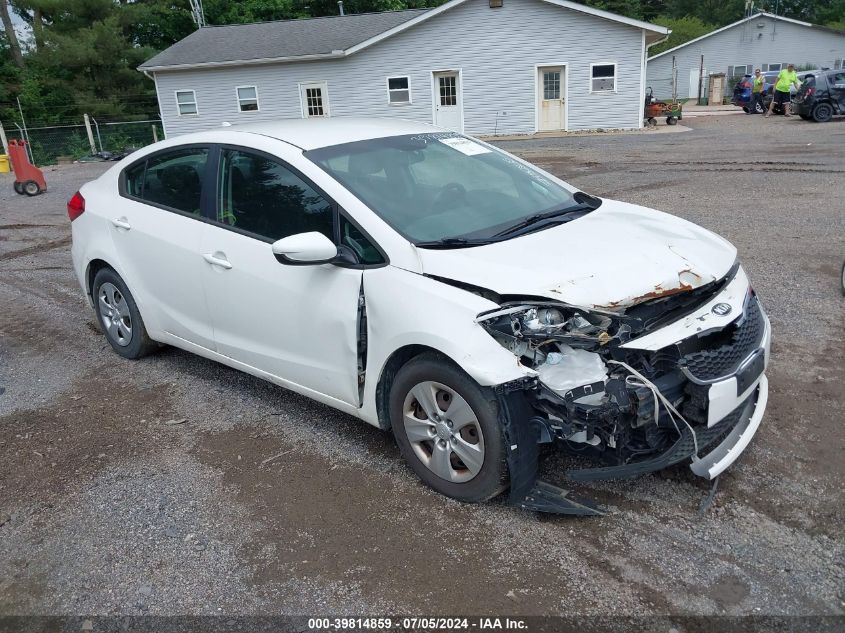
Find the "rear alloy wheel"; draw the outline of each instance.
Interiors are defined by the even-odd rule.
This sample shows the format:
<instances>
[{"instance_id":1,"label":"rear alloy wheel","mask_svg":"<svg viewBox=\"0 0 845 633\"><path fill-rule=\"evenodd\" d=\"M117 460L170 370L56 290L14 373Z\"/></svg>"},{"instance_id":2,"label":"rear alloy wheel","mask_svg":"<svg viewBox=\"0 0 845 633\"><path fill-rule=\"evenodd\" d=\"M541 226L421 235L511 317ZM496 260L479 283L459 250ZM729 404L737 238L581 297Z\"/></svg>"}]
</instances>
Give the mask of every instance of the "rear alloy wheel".
<instances>
[{"instance_id":1,"label":"rear alloy wheel","mask_svg":"<svg viewBox=\"0 0 845 633\"><path fill-rule=\"evenodd\" d=\"M483 501L495 496L506 487L507 469L502 432L497 418L498 404L469 377L443 357L425 354L412 360L399 370L391 388L390 401L391 423L400 450L414 472L426 483L440 493L462 501L473 502Z\"/></svg>"},{"instance_id":2,"label":"rear alloy wheel","mask_svg":"<svg viewBox=\"0 0 845 633\"><path fill-rule=\"evenodd\" d=\"M37 182L29 180L23 183L22 188L24 193L29 196L33 196L37 195L41 193L41 189Z\"/></svg>"},{"instance_id":3,"label":"rear alloy wheel","mask_svg":"<svg viewBox=\"0 0 845 633\"><path fill-rule=\"evenodd\" d=\"M103 268L95 276L92 295L94 299L97 318L101 328L114 351L125 358L134 359L140 358L155 349L156 345L149 337L134 299L123 281L115 271L109 268Z\"/></svg>"},{"instance_id":4,"label":"rear alloy wheel","mask_svg":"<svg viewBox=\"0 0 845 633\"><path fill-rule=\"evenodd\" d=\"M818 122L827 122L831 120L833 115L833 109L831 105L827 103L819 103L813 108L812 115L813 119Z\"/></svg>"},{"instance_id":5,"label":"rear alloy wheel","mask_svg":"<svg viewBox=\"0 0 845 633\"><path fill-rule=\"evenodd\" d=\"M755 112L759 114L763 114L765 112L765 108L764 107L761 103L757 102L755 105Z\"/></svg>"}]
</instances>

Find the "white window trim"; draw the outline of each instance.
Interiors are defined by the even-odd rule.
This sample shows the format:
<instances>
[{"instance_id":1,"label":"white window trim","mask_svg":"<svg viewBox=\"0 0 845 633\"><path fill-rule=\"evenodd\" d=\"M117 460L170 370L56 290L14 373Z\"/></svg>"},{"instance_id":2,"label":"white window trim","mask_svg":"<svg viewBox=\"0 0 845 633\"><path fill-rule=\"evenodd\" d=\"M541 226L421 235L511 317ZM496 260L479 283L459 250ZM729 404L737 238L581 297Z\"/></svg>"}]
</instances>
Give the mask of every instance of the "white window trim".
<instances>
[{"instance_id":1,"label":"white window trim","mask_svg":"<svg viewBox=\"0 0 845 633\"><path fill-rule=\"evenodd\" d=\"M395 106L405 106L413 103L413 98L411 77L407 75L392 75L385 78L387 90L387 99L388 105ZM407 79L408 87L407 89L408 93L408 101L400 102L394 102L390 101L391 91L389 83L391 79L403 79L401 78ZM397 89L398 92L405 89Z\"/></svg>"},{"instance_id":2,"label":"white window trim","mask_svg":"<svg viewBox=\"0 0 845 633\"><path fill-rule=\"evenodd\" d=\"M754 75L753 74L754 65L750 66L744 63L742 64L735 64L730 66L733 70L733 75L731 76L738 77L742 77L746 74ZM750 68L750 72L739 74L736 70L737 66L741 66L748 69Z\"/></svg>"},{"instance_id":3,"label":"white window trim","mask_svg":"<svg viewBox=\"0 0 845 633\"><path fill-rule=\"evenodd\" d=\"M618 93L618 63L614 61L607 61L603 62L590 63L590 71L588 77L589 85L588 83L589 94L614 94ZM606 66L611 64L614 68L614 73L613 77L614 81L614 85L613 90L593 90L593 68L596 66Z\"/></svg>"},{"instance_id":4,"label":"white window trim","mask_svg":"<svg viewBox=\"0 0 845 633\"><path fill-rule=\"evenodd\" d=\"M191 89L182 89L174 91L174 97L178 116L199 116L199 111L197 99L195 90ZM193 103L195 107L196 111L195 113L183 114L181 111L180 104L178 98L178 93L188 93L189 91L193 97Z\"/></svg>"},{"instance_id":5,"label":"white window trim","mask_svg":"<svg viewBox=\"0 0 845 633\"><path fill-rule=\"evenodd\" d=\"M235 87L236 103L237 101L238 111L240 113L244 113L249 114L260 111L260 102L259 93L257 85L241 85ZM239 94L239 90L243 88L253 88L255 91L256 110L243 110L241 106L242 99Z\"/></svg>"}]
</instances>

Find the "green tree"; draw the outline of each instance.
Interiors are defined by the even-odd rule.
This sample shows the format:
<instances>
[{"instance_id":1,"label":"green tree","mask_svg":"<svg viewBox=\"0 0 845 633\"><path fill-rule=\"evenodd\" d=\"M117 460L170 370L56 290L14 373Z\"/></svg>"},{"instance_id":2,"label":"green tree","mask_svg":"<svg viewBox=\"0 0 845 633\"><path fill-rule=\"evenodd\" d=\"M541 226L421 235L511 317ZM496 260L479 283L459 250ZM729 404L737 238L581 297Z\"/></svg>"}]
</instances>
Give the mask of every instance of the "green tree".
<instances>
[{"instance_id":1,"label":"green tree","mask_svg":"<svg viewBox=\"0 0 845 633\"><path fill-rule=\"evenodd\" d=\"M696 17L689 17L675 18L663 16L656 17L654 22L662 26L668 27L672 31L669 37L666 41L649 48L649 56L654 55L682 44L686 42L711 32L717 28L715 25L706 23Z\"/></svg>"}]
</instances>

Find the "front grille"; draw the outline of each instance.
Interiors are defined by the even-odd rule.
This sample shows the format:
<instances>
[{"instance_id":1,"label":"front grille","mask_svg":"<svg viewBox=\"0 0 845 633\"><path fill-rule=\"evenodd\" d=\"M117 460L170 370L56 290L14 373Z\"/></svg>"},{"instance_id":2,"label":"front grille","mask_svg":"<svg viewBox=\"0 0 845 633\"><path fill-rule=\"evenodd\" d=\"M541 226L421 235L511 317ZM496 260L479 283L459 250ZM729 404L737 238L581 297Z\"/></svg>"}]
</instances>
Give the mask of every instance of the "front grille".
<instances>
[{"instance_id":1,"label":"front grille","mask_svg":"<svg viewBox=\"0 0 845 633\"><path fill-rule=\"evenodd\" d=\"M682 357L681 363L694 378L703 381L710 381L733 374L742 362L756 349L760 346L764 331L764 318L756 296L752 296L746 305L744 315L721 333L727 335L727 341L723 335L716 339L719 343L715 346L687 354Z\"/></svg>"}]
</instances>

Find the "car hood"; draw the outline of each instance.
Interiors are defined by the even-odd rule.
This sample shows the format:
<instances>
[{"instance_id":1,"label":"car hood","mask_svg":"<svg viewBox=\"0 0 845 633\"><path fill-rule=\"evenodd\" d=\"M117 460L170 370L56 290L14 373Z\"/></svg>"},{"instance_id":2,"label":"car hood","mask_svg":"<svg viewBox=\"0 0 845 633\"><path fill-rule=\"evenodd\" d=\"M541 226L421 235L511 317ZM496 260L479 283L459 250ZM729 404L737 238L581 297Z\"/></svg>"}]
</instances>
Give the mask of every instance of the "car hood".
<instances>
[{"instance_id":1,"label":"car hood","mask_svg":"<svg viewBox=\"0 0 845 633\"><path fill-rule=\"evenodd\" d=\"M500 295L540 296L576 306L617 311L649 299L694 289L725 276L736 260L736 250L732 244L715 234L692 223L668 214L626 203L605 199L598 210L571 222L505 241L478 247L442 250L418 248L424 274L488 289Z\"/></svg>"}]
</instances>

